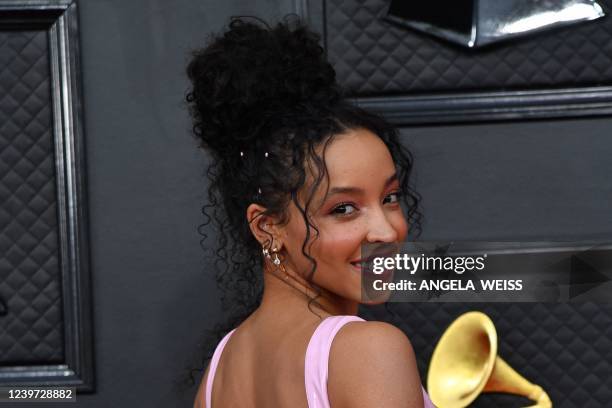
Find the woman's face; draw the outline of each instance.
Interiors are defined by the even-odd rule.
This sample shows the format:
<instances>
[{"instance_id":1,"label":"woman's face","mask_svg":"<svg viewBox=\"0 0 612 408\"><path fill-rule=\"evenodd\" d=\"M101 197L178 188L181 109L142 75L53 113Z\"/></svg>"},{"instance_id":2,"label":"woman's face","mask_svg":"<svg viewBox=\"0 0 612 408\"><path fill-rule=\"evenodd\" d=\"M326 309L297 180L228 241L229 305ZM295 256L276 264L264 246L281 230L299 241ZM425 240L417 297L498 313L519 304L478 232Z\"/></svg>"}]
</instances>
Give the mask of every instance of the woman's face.
<instances>
[{"instance_id":1,"label":"woman's face","mask_svg":"<svg viewBox=\"0 0 612 408\"><path fill-rule=\"evenodd\" d=\"M379 137L366 129L356 129L336 136L328 145L324 157L329 176L329 187L324 179L313 197L309 211L311 223L318 229L319 235L306 252L318 262L313 278L315 284L345 299L361 302L361 267L354 262L361 259L361 245L371 243L391 243L403 241L407 235L408 226L399 202L400 187L394 163L387 147ZM292 202L289 207L289 221L282 229L282 241L287 254L285 260L292 269L306 278L313 265L302 253L302 247L306 234L306 225L297 207ZM307 191L312 179L309 180L303 191ZM311 239L316 232L311 229ZM300 199L302 207L304 202Z\"/></svg>"}]
</instances>

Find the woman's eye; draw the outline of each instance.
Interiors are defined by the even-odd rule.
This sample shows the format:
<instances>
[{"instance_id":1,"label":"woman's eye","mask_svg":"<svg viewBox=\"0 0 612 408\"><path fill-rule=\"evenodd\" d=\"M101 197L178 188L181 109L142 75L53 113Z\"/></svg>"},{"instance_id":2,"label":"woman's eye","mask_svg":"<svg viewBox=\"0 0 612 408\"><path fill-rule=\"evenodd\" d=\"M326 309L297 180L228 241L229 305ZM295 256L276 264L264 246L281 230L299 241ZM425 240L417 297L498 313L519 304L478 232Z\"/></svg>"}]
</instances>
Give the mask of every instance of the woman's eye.
<instances>
[{"instance_id":1,"label":"woman's eye","mask_svg":"<svg viewBox=\"0 0 612 408\"><path fill-rule=\"evenodd\" d=\"M390 203L395 203L399 202L399 200L401 193L399 192L393 192L395 193L390 193L390 194L386 196L383 203L385 204Z\"/></svg>"},{"instance_id":2,"label":"woman's eye","mask_svg":"<svg viewBox=\"0 0 612 408\"><path fill-rule=\"evenodd\" d=\"M351 214L356 211L356 208L352 204L344 203L337 206L332 210L332 214L344 215L348 215Z\"/></svg>"}]
</instances>

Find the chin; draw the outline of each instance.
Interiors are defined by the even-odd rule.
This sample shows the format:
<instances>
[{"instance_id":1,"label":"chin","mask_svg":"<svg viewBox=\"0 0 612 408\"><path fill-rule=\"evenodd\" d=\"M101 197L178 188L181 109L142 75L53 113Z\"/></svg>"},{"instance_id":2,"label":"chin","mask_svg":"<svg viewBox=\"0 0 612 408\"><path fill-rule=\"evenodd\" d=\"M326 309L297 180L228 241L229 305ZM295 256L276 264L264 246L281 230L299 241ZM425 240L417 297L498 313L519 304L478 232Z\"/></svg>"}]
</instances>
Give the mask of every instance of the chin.
<instances>
[{"instance_id":1,"label":"chin","mask_svg":"<svg viewBox=\"0 0 612 408\"><path fill-rule=\"evenodd\" d=\"M377 305L382 304L387 302L391 296L391 291L378 291L374 293L362 293L359 303L366 305Z\"/></svg>"}]
</instances>

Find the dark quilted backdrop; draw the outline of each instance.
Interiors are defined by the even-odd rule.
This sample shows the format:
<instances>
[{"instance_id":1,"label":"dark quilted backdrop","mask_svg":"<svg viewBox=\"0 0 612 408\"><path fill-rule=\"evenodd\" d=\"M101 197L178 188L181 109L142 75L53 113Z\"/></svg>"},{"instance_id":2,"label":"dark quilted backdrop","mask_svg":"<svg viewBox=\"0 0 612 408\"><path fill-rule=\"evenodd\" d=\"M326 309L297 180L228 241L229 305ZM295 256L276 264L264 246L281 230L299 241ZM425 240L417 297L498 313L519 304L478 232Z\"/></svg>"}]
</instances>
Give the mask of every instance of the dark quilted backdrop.
<instances>
[{"instance_id":1,"label":"dark quilted backdrop","mask_svg":"<svg viewBox=\"0 0 612 408\"><path fill-rule=\"evenodd\" d=\"M57 229L57 211L48 46L47 31L2 31L0 35L0 299L4 313L0 317L0 365L10 365L55 363L63 361L63 333L60 276L60 265Z\"/></svg>"},{"instance_id":2,"label":"dark quilted backdrop","mask_svg":"<svg viewBox=\"0 0 612 408\"><path fill-rule=\"evenodd\" d=\"M468 91L473 90L505 90L605 85L612 85L612 18L608 16L599 20L542 33L509 43L504 43L480 50L471 50L452 45L418 32L393 25L380 19L386 12L389 2L385 0L349 1L342 0L327 0L325 12L328 56L335 66L340 82L356 96ZM612 11L612 0L600 0L601 4Z\"/></svg>"}]
</instances>

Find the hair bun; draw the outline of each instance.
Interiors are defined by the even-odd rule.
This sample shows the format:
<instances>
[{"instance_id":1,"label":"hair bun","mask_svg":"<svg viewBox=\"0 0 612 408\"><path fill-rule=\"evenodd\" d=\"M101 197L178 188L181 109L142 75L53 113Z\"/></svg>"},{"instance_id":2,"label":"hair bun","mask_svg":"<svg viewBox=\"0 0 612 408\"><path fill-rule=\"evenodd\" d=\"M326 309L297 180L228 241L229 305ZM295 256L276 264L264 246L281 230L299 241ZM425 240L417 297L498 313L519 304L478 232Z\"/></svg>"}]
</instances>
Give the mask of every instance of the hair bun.
<instances>
[{"instance_id":1,"label":"hair bun","mask_svg":"<svg viewBox=\"0 0 612 408\"><path fill-rule=\"evenodd\" d=\"M256 130L263 122L297 106L326 107L341 99L341 91L335 80L335 71L326 59L323 48L319 44L319 35L310 30L299 20L292 22L286 19L273 27L240 18L234 18L230 23L227 31L214 38L205 48L195 51L186 71L194 86L187 96L194 122L194 132L201 140L203 146L220 155L233 154L231 145L240 145L262 136Z\"/></svg>"}]
</instances>

